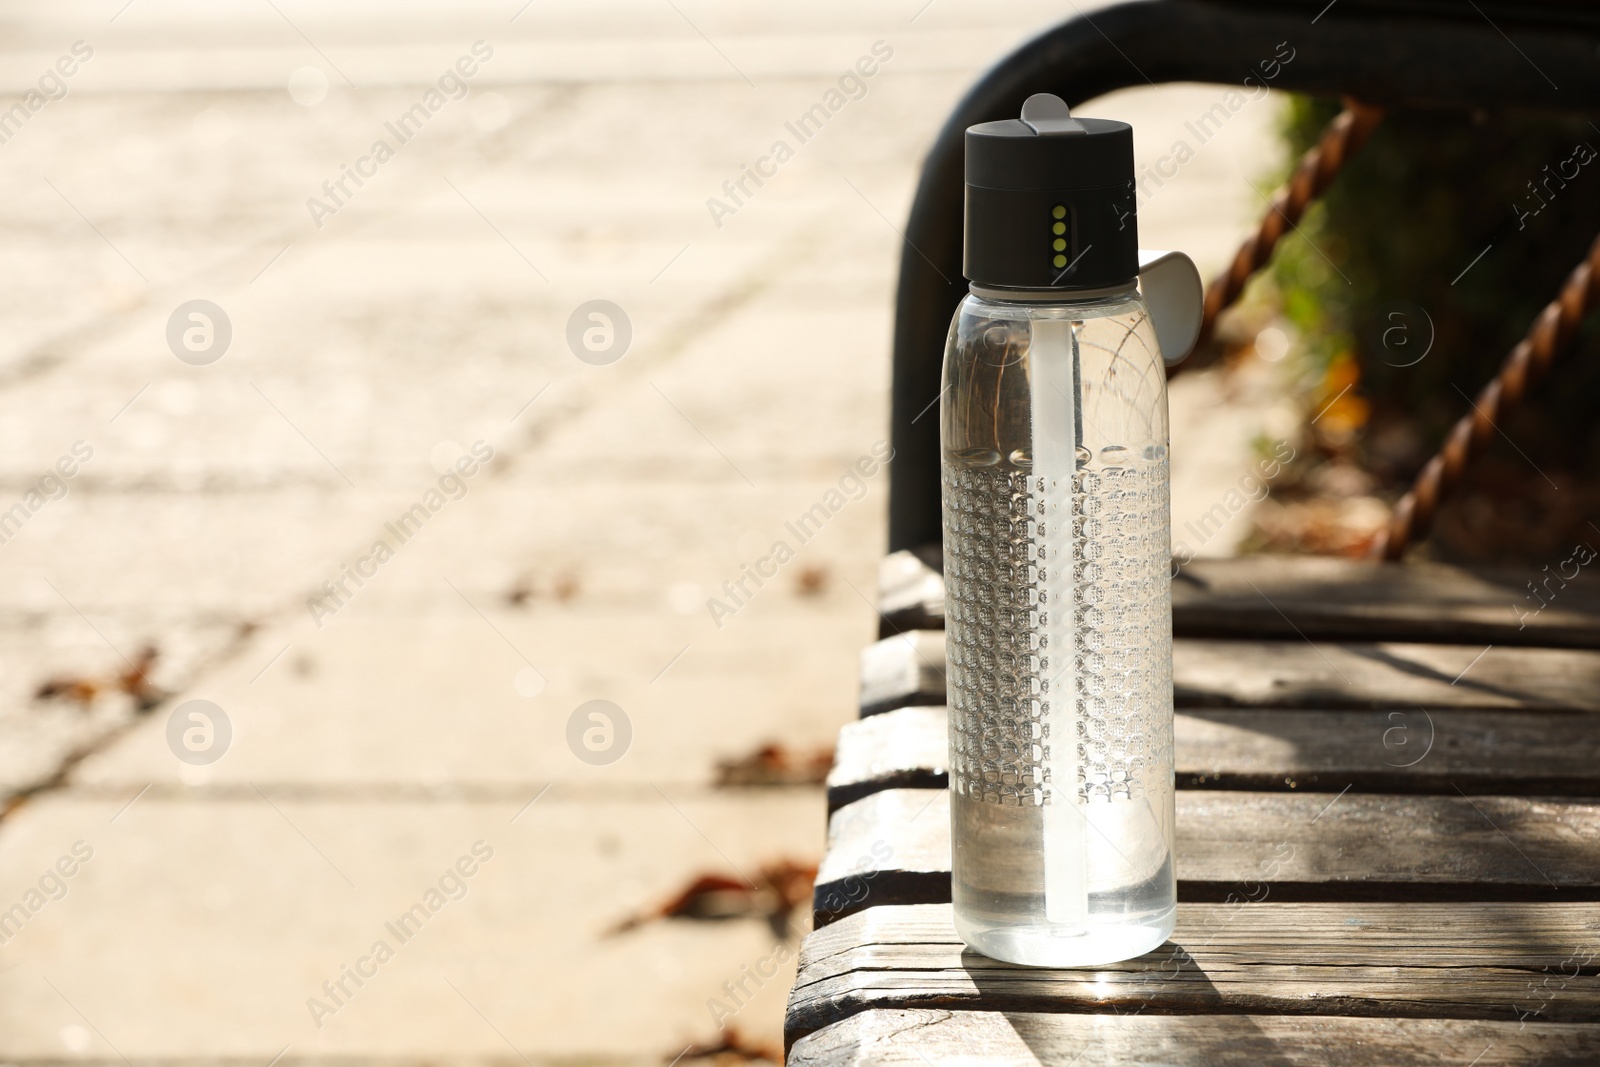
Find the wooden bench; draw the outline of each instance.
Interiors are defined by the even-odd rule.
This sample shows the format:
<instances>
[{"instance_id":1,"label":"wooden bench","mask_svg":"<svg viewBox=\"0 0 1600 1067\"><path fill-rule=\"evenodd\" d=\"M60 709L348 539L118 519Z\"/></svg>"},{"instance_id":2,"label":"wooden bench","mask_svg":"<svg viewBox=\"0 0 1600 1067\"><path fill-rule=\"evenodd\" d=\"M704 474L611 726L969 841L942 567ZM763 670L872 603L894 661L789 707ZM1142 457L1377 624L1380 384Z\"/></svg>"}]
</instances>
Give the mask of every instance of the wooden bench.
<instances>
[{"instance_id":1,"label":"wooden bench","mask_svg":"<svg viewBox=\"0 0 1600 1067\"><path fill-rule=\"evenodd\" d=\"M1198 1064L1600 1063L1600 585L1581 578L1560 589L1543 611L1519 617L1533 574L1279 558L1192 562L1174 581L1179 922L1171 941L1145 957L1101 968L1046 971L997 963L965 949L951 926L941 582L933 552L894 553L879 578L883 637L862 655L862 718L843 729L828 784L829 838L785 1025L790 1064Z\"/></svg>"}]
</instances>

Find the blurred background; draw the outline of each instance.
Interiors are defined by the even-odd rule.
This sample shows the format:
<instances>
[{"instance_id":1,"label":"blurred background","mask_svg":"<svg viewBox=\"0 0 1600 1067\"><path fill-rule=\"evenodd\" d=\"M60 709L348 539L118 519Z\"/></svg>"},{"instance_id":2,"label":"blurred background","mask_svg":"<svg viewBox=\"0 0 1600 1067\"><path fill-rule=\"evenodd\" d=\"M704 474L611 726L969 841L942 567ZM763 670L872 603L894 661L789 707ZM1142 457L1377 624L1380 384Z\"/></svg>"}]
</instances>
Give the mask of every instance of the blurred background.
<instances>
[{"instance_id":1,"label":"blurred background","mask_svg":"<svg viewBox=\"0 0 1600 1067\"><path fill-rule=\"evenodd\" d=\"M462 2L75 0L1 6L0 313L0 1061L290 1063L323 1059L645 1064L773 1058L825 826L821 782L835 730L854 716L858 649L875 637L875 567L884 550L890 308L903 228L922 155L960 93L1032 32L1093 6L1013 0ZM1503 182L1469 204L1450 201L1449 168L1479 165L1461 129L1423 118L1386 126L1346 176L1356 189L1389 185L1386 213L1358 215L1336 191L1223 324L1212 364L1173 383L1174 543L1194 556L1265 550L1360 554L1449 421L1465 410L1444 368L1473 393L1576 255L1539 245L1550 283L1520 285L1525 311L1493 318L1497 288L1527 269L1507 254L1449 294L1405 289L1419 262L1463 263L1527 177L1584 130L1522 129L1500 156ZM1219 105L1226 86L1176 86L1117 93L1082 110L1134 123L1140 168L1193 149L1139 204L1143 245L1188 250L1208 277L1226 264L1294 159L1333 113L1328 104L1261 94L1198 142L1187 126ZM1540 486L1511 451L1491 456L1527 496L1519 511L1447 510L1431 553L1501 559L1549 517ZM1375 324L1400 297L1433 311L1428 328L1472 358L1403 377ZM1596 200L1575 190L1538 221L1546 246L1592 231ZM1593 449L1553 421L1531 447L1564 480ZM832 517L800 545L785 527L821 501ZM818 128L794 126L819 101L831 116ZM779 538L797 549L764 578Z\"/></svg>"}]
</instances>

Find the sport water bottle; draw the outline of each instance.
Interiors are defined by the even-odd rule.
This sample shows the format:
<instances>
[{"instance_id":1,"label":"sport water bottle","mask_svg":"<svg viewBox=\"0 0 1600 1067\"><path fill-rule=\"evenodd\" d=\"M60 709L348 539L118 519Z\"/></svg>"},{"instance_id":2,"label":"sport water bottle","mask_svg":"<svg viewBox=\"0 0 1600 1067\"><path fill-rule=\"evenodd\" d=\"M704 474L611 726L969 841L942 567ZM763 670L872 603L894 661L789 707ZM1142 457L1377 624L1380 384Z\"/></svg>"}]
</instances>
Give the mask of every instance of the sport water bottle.
<instances>
[{"instance_id":1,"label":"sport water bottle","mask_svg":"<svg viewBox=\"0 0 1600 1067\"><path fill-rule=\"evenodd\" d=\"M1063 100L1043 94L1028 98L1020 119L979 124L967 130L964 274L972 285L953 319L945 355L941 418L954 912L957 931L969 946L996 959L1045 967L1099 964L1135 957L1163 943L1174 928L1175 908L1168 429L1164 363L1185 357L1198 334L1202 294L1194 264L1180 253L1141 253L1137 242L1132 131L1124 122L1072 117Z\"/></svg>"}]
</instances>

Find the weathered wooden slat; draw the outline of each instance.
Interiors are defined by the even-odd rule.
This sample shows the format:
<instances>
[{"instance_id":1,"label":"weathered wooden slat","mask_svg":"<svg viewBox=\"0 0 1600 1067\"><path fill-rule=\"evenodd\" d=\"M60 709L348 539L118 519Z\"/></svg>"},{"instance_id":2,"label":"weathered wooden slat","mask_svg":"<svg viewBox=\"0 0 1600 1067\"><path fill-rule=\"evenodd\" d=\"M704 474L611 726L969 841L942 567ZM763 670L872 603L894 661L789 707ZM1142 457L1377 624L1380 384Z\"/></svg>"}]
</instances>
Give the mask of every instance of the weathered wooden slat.
<instances>
[{"instance_id":1,"label":"weathered wooden slat","mask_svg":"<svg viewBox=\"0 0 1600 1067\"><path fill-rule=\"evenodd\" d=\"M948 719L946 707L903 707L844 725L840 732L827 782L828 809L830 814L844 805L885 788L944 788L948 782Z\"/></svg>"},{"instance_id":2,"label":"weathered wooden slat","mask_svg":"<svg viewBox=\"0 0 1600 1067\"><path fill-rule=\"evenodd\" d=\"M825 856L819 866L813 893L813 925L819 927L878 904L949 903L951 870L950 811L946 789L889 789L848 804L830 816Z\"/></svg>"},{"instance_id":3,"label":"weathered wooden slat","mask_svg":"<svg viewBox=\"0 0 1600 1067\"><path fill-rule=\"evenodd\" d=\"M1600 1025L1496 1022L1449 1019L1361 1018L1319 1016L1235 1015L1230 1016L1074 1015L1021 1012L1008 1013L927 1009L874 1009L857 1014L796 1041L787 1058L788 1067L914 1067L971 1062L979 1054L985 1067L1052 1067L1124 1065L1175 1067L1437 1067L1442 1063L1484 1067L1589 1067L1600 1062Z\"/></svg>"},{"instance_id":4,"label":"weathered wooden slat","mask_svg":"<svg viewBox=\"0 0 1600 1067\"><path fill-rule=\"evenodd\" d=\"M1600 718L1579 711L1411 709L1384 710L1246 709L1186 709L1175 714L1176 769L1178 788L1337 792L1349 786L1360 792L1585 796L1600 796ZM848 724L841 732L828 782L829 811L885 788L943 788L947 783L947 709L915 706Z\"/></svg>"},{"instance_id":5,"label":"weathered wooden slat","mask_svg":"<svg viewBox=\"0 0 1600 1067\"><path fill-rule=\"evenodd\" d=\"M1420 707L1537 708L1600 711L1600 652L1588 650L1428 644L1311 642L1297 638L1283 641L1180 639L1174 642L1174 696L1179 707ZM943 631L908 631L872 644L862 652L861 708L863 717L908 705L945 704Z\"/></svg>"},{"instance_id":6,"label":"weathered wooden slat","mask_svg":"<svg viewBox=\"0 0 1600 1067\"><path fill-rule=\"evenodd\" d=\"M915 550L890 553L880 561L878 575L878 605L880 616L879 637L885 637L910 630L943 628L944 622L944 583L942 573L942 549L938 545Z\"/></svg>"},{"instance_id":7,"label":"weathered wooden slat","mask_svg":"<svg viewBox=\"0 0 1600 1067\"><path fill-rule=\"evenodd\" d=\"M1174 715L1179 788L1335 791L1349 786L1364 792L1527 795L1600 797L1600 719L1590 713L1528 709L1482 710L1444 708L1436 711L1416 707L1385 710L1188 709Z\"/></svg>"},{"instance_id":8,"label":"weathered wooden slat","mask_svg":"<svg viewBox=\"0 0 1600 1067\"><path fill-rule=\"evenodd\" d=\"M1499 900L1515 899L1600 900L1600 801L1535 798L1219 792L1180 792L1176 799L1178 833L1176 863L1180 901L1277 900ZM827 850L818 872L814 894L814 923L819 927L866 908L889 904L941 903L950 901L950 816L947 790L893 789L873 794L840 809L830 820Z\"/></svg>"},{"instance_id":9,"label":"weathered wooden slat","mask_svg":"<svg viewBox=\"0 0 1600 1067\"><path fill-rule=\"evenodd\" d=\"M1304 640L1252 641L1181 639L1174 642L1174 683L1176 704L1188 707L1399 707L1556 708L1600 711L1600 652L1585 650L1430 644L1312 643Z\"/></svg>"},{"instance_id":10,"label":"weathered wooden slat","mask_svg":"<svg viewBox=\"0 0 1600 1067\"><path fill-rule=\"evenodd\" d=\"M951 899L950 809L946 789L889 789L850 803L830 816L825 854L816 875L813 897L813 925L818 928L865 909L888 904L948 903Z\"/></svg>"},{"instance_id":11,"label":"weathered wooden slat","mask_svg":"<svg viewBox=\"0 0 1600 1067\"><path fill-rule=\"evenodd\" d=\"M1180 569L1173 583L1174 632L1182 636L1335 640L1440 642L1600 649L1600 579L1561 557L1544 569L1467 569L1434 563L1384 564L1315 557L1251 556L1232 559L1195 559ZM937 550L891 553L880 566L880 609L882 634L944 626L944 589Z\"/></svg>"},{"instance_id":12,"label":"weathered wooden slat","mask_svg":"<svg viewBox=\"0 0 1600 1067\"><path fill-rule=\"evenodd\" d=\"M1309 638L1316 640L1413 641L1600 649L1600 580L1571 563L1565 571L1577 577L1569 581L1559 577L1560 560L1553 560L1549 569L1467 569L1435 563L1390 564L1312 557L1256 556L1221 560L1195 560L1180 570L1173 583L1174 626L1184 636Z\"/></svg>"},{"instance_id":13,"label":"weathered wooden slat","mask_svg":"<svg viewBox=\"0 0 1600 1067\"><path fill-rule=\"evenodd\" d=\"M1269 903L1180 906L1177 931L1168 943L1141 958L1096 968L1061 970L1015 967L966 950L954 931L949 904L874 907L815 931L804 940L786 1020L787 1044L864 1010L906 1008L1058 1013L1331 1015L1590 1023L1600 1022L1600 917L1592 903Z\"/></svg>"},{"instance_id":14,"label":"weathered wooden slat","mask_svg":"<svg viewBox=\"0 0 1600 1067\"><path fill-rule=\"evenodd\" d=\"M901 707L944 703L946 657L943 631L934 630L913 630L877 641L863 649L860 659L860 714L863 718Z\"/></svg>"}]
</instances>

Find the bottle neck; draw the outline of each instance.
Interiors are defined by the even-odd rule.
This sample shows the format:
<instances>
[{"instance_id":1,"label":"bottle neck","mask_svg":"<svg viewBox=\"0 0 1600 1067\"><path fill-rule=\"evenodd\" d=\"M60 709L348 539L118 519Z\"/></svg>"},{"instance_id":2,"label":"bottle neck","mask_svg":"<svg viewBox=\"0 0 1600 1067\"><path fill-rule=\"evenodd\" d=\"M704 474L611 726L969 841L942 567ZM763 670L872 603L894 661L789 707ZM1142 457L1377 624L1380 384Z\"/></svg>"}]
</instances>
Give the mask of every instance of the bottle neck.
<instances>
[{"instance_id":1,"label":"bottle neck","mask_svg":"<svg viewBox=\"0 0 1600 1067\"><path fill-rule=\"evenodd\" d=\"M969 283L969 291L975 296L986 301L1033 304L1070 304L1096 302L1112 297L1132 296L1137 293L1137 283L1134 278L1125 283L1112 286L1095 288L1026 290L988 287L973 283Z\"/></svg>"}]
</instances>

